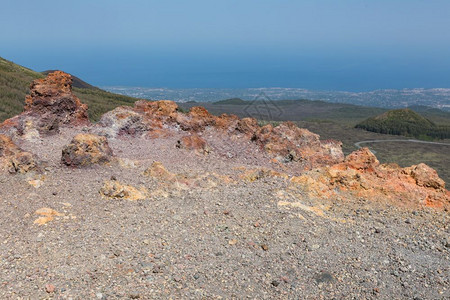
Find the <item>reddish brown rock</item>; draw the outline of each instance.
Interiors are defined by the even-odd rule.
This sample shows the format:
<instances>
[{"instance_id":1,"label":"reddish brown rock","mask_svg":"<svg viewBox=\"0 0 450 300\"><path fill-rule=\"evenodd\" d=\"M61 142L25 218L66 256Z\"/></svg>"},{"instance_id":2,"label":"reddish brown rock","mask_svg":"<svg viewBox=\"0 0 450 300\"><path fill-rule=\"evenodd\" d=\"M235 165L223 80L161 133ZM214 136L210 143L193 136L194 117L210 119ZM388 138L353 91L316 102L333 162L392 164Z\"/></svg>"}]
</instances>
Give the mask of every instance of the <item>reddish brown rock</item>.
<instances>
[{"instance_id":1,"label":"reddish brown rock","mask_svg":"<svg viewBox=\"0 0 450 300\"><path fill-rule=\"evenodd\" d=\"M62 163L68 166L81 167L96 164L104 164L110 162L113 156L113 152L109 146L106 137L92 134L78 134L73 139L70 144L64 147L62 151L62 157L61 159Z\"/></svg>"},{"instance_id":2,"label":"reddish brown rock","mask_svg":"<svg viewBox=\"0 0 450 300\"><path fill-rule=\"evenodd\" d=\"M206 126L211 126L215 125L216 117L210 114L205 108L201 107L192 107L188 114L179 114L177 118L177 122L183 130L190 131L198 132L204 130Z\"/></svg>"},{"instance_id":3,"label":"reddish brown rock","mask_svg":"<svg viewBox=\"0 0 450 300\"><path fill-rule=\"evenodd\" d=\"M22 135L26 135L31 132L36 131L41 134L58 133L60 125L68 125L72 126L85 125L89 124L87 112L87 105L83 104L72 92L72 78L69 74L59 71L48 74L47 78L34 80L30 87L30 94L26 97L24 111L23 113L6 121L0 125L0 130Z\"/></svg>"},{"instance_id":4,"label":"reddish brown rock","mask_svg":"<svg viewBox=\"0 0 450 300\"><path fill-rule=\"evenodd\" d=\"M210 152L210 149L207 143L203 138L196 134L192 134L192 135L185 136L178 140L177 143L176 147L184 149L197 151L199 153L206 154Z\"/></svg>"},{"instance_id":5,"label":"reddish brown rock","mask_svg":"<svg viewBox=\"0 0 450 300\"><path fill-rule=\"evenodd\" d=\"M136 102L134 107L135 111L145 113L146 116L152 118L164 119L169 118L175 120L178 113L178 105L173 101L168 100L152 101L141 100Z\"/></svg>"},{"instance_id":6,"label":"reddish brown rock","mask_svg":"<svg viewBox=\"0 0 450 300\"><path fill-rule=\"evenodd\" d=\"M224 131L231 132L235 130L239 121L239 118L235 115L234 115L223 114L216 118L215 123L215 128L219 129Z\"/></svg>"},{"instance_id":7,"label":"reddish brown rock","mask_svg":"<svg viewBox=\"0 0 450 300\"><path fill-rule=\"evenodd\" d=\"M38 169L35 157L30 153L26 152L21 149L13 142L11 138L5 135L0 134L0 169L7 171L11 173L26 173L30 171L34 171Z\"/></svg>"}]
</instances>

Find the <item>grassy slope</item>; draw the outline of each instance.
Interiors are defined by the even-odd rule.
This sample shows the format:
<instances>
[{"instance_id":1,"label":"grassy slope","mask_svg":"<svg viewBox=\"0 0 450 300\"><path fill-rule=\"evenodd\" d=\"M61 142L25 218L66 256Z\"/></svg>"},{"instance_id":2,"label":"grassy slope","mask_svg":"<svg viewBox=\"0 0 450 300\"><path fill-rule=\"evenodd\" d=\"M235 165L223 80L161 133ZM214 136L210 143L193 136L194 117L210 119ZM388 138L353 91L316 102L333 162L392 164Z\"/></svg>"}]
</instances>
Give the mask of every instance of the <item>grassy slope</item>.
<instances>
[{"instance_id":1,"label":"grassy slope","mask_svg":"<svg viewBox=\"0 0 450 300\"><path fill-rule=\"evenodd\" d=\"M6 119L18 114L22 111L26 94L28 94L30 84L33 80L44 77L44 75L13 63L0 57L0 122ZM89 106L89 113L90 117L93 121L97 121L102 114L120 105L131 105L138 99L111 93L97 88L74 88L74 93L85 103Z\"/></svg>"}]
</instances>

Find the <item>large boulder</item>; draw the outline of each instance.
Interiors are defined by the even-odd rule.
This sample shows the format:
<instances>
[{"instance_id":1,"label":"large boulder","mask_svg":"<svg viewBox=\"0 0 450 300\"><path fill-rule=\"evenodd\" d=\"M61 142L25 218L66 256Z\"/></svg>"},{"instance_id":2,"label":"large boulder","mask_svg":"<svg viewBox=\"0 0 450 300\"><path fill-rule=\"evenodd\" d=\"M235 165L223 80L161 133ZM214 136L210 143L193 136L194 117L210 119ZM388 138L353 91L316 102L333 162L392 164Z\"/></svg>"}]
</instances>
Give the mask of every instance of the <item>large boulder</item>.
<instances>
[{"instance_id":1,"label":"large boulder","mask_svg":"<svg viewBox=\"0 0 450 300\"><path fill-rule=\"evenodd\" d=\"M65 146L62 151L62 156L61 160L64 165L76 167L81 167L96 164L105 164L110 162L113 157L113 151L109 146L106 137L92 134L78 134L72 139L71 143Z\"/></svg>"}]
</instances>

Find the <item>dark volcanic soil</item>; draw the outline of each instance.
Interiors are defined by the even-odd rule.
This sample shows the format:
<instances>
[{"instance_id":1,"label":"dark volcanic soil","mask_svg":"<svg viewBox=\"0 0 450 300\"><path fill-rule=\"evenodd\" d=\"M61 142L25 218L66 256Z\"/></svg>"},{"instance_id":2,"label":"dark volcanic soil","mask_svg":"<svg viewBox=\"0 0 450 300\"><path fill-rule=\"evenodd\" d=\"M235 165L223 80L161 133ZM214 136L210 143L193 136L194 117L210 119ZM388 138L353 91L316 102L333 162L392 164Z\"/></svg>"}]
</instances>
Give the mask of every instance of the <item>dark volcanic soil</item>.
<instances>
[{"instance_id":1,"label":"dark volcanic soil","mask_svg":"<svg viewBox=\"0 0 450 300\"><path fill-rule=\"evenodd\" d=\"M264 167L296 175L296 169L283 170L252 143L238 145L223 137L204 135L215 150L207 155L176 148L177 134L166 138L150 139L127 138L111 139L109 144L121 162L75 170L61 165L61 150L77 132L65 128L61 134L33 141L16 141L24 150L34 152L47 165L42 175L0 175L0 267L2 271L0 281L0 299L167 299L449 299L450 258L449 212L431 209L411 210L377 202L345 199L316 200L306 197L302 191L289 191L285 178L269 176L252 181L241 179L242 167L249 169ZM153 161L159 161L171 172L189 175L211 173L230 176L230 182L219 176L194 186L182 186L177 182L163 182L143 174ZM146 189L148 193L144 200L107 199L99 193L105 181L112 178L123 184ZM39 216L34 212L43 207L57 210L61 215L44 225L33 224Z\"/></svg>"}]
</instances>

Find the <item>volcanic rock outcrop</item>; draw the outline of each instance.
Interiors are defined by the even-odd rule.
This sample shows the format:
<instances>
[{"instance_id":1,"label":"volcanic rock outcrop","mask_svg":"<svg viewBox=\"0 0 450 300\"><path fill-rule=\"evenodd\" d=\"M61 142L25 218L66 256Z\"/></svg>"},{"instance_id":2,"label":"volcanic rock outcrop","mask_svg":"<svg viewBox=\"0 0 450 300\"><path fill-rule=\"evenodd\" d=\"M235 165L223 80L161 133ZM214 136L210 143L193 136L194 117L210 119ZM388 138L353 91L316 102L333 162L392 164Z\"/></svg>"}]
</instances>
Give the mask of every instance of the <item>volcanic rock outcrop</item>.
<instances>
[{"instance_id":1,"label":"volcanic rock outcrop","mask_svg":"<svg viewBox=\"0 0 450 300\"><path fill-rule=\"evenodd\" d=\"M72 80L70 75L57 71L42 79L33 82L23 113L0 124L0 131L23 138L42 137L46 134L59 132L60 126L86 125L83 131L90 132L76 135L70 144L63 147L61 161L63 165L77 167L109 163L115 158L106 138L116 139L115 143L122 139L144 138L153 139L172 139L170 143L178 148L210 155L202 158L206 163L210 157L230 159L239 156L258 164L253 156L257 151L259 159L268 159L258 167L271 166L278 170L259 168L244 173L239 179L249 182L264 180L268 177L279 177L288 182L288 190L301 192L315 198L346 199L363 198L416 206L450 207L450 195L442 181L434 170L424 164L403 168L393 164L381 164L367 148L356 151L344 158L341 142L330 140L321 141L319 136L306 129L299 128L292 122L284 122L277 126L270 125L260 126L255 118L239 118L234 115L223 114L219 116L212 115L204 107L193 107L187 112L182 112L175 102L167 100L155 101L138 100L133 107L119 107L103 115L99 123L92 126L88 121L87 108L72 92ZM161 164L155 163L143 173L157 180L165 194L172 188L181 191L196 187L214 187L231 181L221 175L205 172L199 175L170 173ZM22 173L36 169L36 163L33 155L18 148L8 136L0 135L0 166L11 173ZM110 182L111 195L122 195L118 183Z\"/></svg>"},{"instance_id":2,"label":"volcanic rock outcrop","mask_svg":"<svg viewBox=\"0 0 450 300\"><path fill-rule=\"evenodd\" d=\"M282 162L296 161L302 163L305 169L341 162L344 157L341 143L333 140L320 141L319 136L305 129L298 128L293 122L287 122L275 127L269 124L263 127L259 126L257 120L252 118L239 119L237 116L224 114L220 116L211 115L204 107L192 107L188 113L179 112L176 102L165 100L152 102L142 100L136 102L134 107L120 107L103 115L98 125L93 132L110 137L116 137L126 134L144 136L154 136L166 131L185 131L192 134L180 140L179 146L183 148L205 151L205 144L197 135L207 129L231 136L241 137L256 144Z\"/></svg>"},{"instance_id":3,"label":"volcanic rock outcrop","mask_svg":"<svg viewBox=\"0 0 450 300\"><path fill-rule=\"evenodd\" d=\"M438 177L437 172L423 163L406 168L402 168L395 164L381 164L368 148L363 148L349 154L343 162L307 172L303 175L291 178L291 188L300 186L304 190L308 191L310 196L322 198L334 198L338 196L346 196L361 197L370 200L395 203L401 205L412 207L424 206L439 207L450 207L450 193L446 190L444 181Z\"/></svg>"},{"instance_id":4,"label":"volcanic rock outcrop","mask_svg":"<svg viewBox=\"0 0 450 300\"><path fill-rule=\"evenodd\" d=\"M0 134L0 170L7 171L11 173L26 173L33 170L37 170L37 164L35 159L32 154L21 149L13 142L11 138L5 135Z\"/></svg>"},{"instance_id":5,"label":"volcanic rock outcrop","mask_svg":"<svg viewBox=\"0 0 450 300\"><path fill-rule=\"evenodd\" d=\"M109 146L106 137L94 135L95 134L78 134L72 139L71 143L65 146L62 151L62 157L61 159L62 163L68 166L79 167L87 166L95 164L104 164L110 162L114 153Z\"/></svg>"},{"instance_id":6,"label":"volcanic rock outcrop","mask_svg":"<svg viewBox=\"0 0 450 300\"><path fill-rule=\"evenodd\" d=\"M75 126L82 125L89 125L87 110L87 105L83 104L72 92L72 76L61 71L57 71L49 74L46 78L34 80L30 87L30 93L25 100L24 113L7 120L0 125L0 131L27 137L35 137L41 134L50 134L58 132L61 125Z\"/></svg>"}]
</instances>

